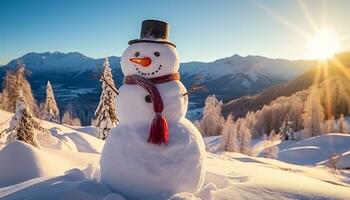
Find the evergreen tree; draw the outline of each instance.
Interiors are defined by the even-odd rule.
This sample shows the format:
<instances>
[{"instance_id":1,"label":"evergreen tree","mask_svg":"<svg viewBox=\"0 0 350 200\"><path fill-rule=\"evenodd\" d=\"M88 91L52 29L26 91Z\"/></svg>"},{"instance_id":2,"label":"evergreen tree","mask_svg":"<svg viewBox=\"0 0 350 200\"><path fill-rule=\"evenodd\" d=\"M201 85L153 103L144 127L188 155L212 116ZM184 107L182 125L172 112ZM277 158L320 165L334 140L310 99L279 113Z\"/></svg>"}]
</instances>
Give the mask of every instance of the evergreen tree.
<instances>
[{"instance_id":1,"label":"evergreen tree","mask_svg":"<svg viewBox=\"0 0 350 200\"><path fill-rule=\"evenodd\" d=\"M46 94L46 99L44 107L43 116L42 115L43 119L44 119L51 122L56 122L56 123L60 122L59 115L59 110L57 104L55 100L53 90L49 80L47 83Z\"/></svg>"},{"instance_id":2,"label":"evergreen tree","mask_svg":"<svg viewBox=\"0 0 350 200\"><path fill-rule=\"evenodd\" d=\"M280 134L282 139L284 140L295 139L293 133L293 131L291 127L292 123L289 119L289 117L287 117L283 122L281 127L280 128Z\"/></svg>"},{"instance_id":3,"label":"evergreen tree","mask_svg":"<svg viewBox=\"0 0 350 200\"><path fill-rule=\"evenodd\" d=\"M278 157L279 149L278 144L279 144L281 139L280 134L276 134L275 130L272 130L267 138L267 143L266 141L265 148L264 157L267 158L277 159Z\"/></svg>"},{"instance_id":4,"label":"evergreen tree","mask_svg":"<svg viewBox=\"0 0 350 200\"><path fill-rule=\"evenodd\" d=\"M19 140L25 142L34 146L39 147L39 144L36 137L35 129L44 132L48 132L48 131L40 126L34 119L23 96L21 91L20 90L16 103L15 113L10 122L10 127L4 131L7 133L11 133L7 136L7 142L5 143L8 143L15 140Z\"/></svg>"},{"instance_id":5,"label":"evergreen tree","mask_svg":"<svg viewBox=\"0 0 350 200\"><path fill-rule=\"evenodd\" d=\"M304 138L307 138L316 136L322 134L322 126L324 119L324 110L321 104L319 93L319 91L315 88L313 88L310 93L305 103L304 111L303 115L304 133Z\"/></svg>"},{"instance_id":6,"label":"evergreen tree","mask_svg":"<svg viewBox=\"0 0 350 200\"><path fill-rule=\"evenodd\" d=\"M36 101L33 96L30 84L29 83L26 78L27 71L25 69L25 65L20 61L18 61L16 70L14 71L7 71L3 84L2 103L1 108L6 111L13 112L15 112L16 106L16 102L19 96L19 92L22 91L23 96L26 100L29 110L36 116L40 115L39 114L38 109Z\"/></svg>"},{"instance_id":7,"label":"evergreen tree","mask_svg":"<svg viewBox=\"0 0 350 200\"><path fill-rule=\"evenodd\" d=\"M65 112L62 118L62 123L65 124L76 126L81 126L81 123L79 118L74 117L72 112L70 108L68 106L68 108Z\"/></svg>"},{"instance_id":8,"label":"evergreen tree","mask_svg":"<svg viewBox=\"0 0 350 200\"><path fill-rule=\"evenodd\" d=\"M218 101L215 95L214 95L206 97L205 106L203 112L203 116L200 122L200 128L203 132L202 131L203 136L213 136L218 135L221 133L222 127L225 121L223 117L222 118L221 110L222 102Z\"/></svg>"},{"instance_id":9,"label":"evergreen tree","mask_svg":"<svg viewBox=\"0 0 350 200\"><path fill-rule=\"evenodd\" d=\"M237 137L237 128L234 123L232 114L230 114L227 118L227 119L223 126L222 131L221 141L219 149L222 151L238 152L239 150L239 145Z\"/></svg>"},{"instance_id":10,"label":"evergreen tree","mask_svg":"<svg viewBox=\"0 0 350 200\"><path fill-rule=\"evenodd\" d=\"M350 133L349 125L345 119L343 114L341 114L340 118L338 120L338 132L341 133Z\"/></svg>"},{"instance_id":11,"label":"evergreen tree","mask_svg":"<svg viewBox=\"0 0 350 200\"><path fill-rule=\"evenodd\" d=\"M302 129L303 125L303 121L301 116L302 116L304 104L301 100L300 98L299 98L295 95L293 95L289 101L290 101L290 108L288 112L289 120L290 120L292 124L292 128L297 131Z\"/></svg>"},{"instance_id":12,"label":"evergreen tree","mask_svg":"<svg viewBox=\"0 0 350 200\"><path fill-rule=\"evenodd\" d=\"M107 136L111 129L115 127L118 123L117 115L116 110L115 103L116 93L111 87L116 88L113 80L112 73L107 56L103 65L104 67L101 77L102 83L102 92L99 103L94 115L93 125L96 126L96 136L101 139L105 140Z\"/></svg>"},{"instance_id":13,"label":"evergreen tree","mask_svg":"<svg viewBox=\"0 0 350 200\"><path fill-rule=\"evenodd\" d=\"M251 139L251 132L249 128L247 126L247 122L244 118L240 118L236 121L238 133L237 131L237 136L239 143L239 151L244 154L250 155L251 153L251 143L250 145Z\"/></svg>"},{"instance_id":14,"label":"evergreen tree","mask_svg":"<svg viewBox=\"0 0 350 200\"><path fill-rule=\"evenodd\" d=\"M245 118L247 122L247 127L250 129L252 136L257 137L258 135L257 130L256 132L255 125L257 120L256 119L256 115L253 111L249 111L246 115Z\"/></svg>"},{"instance_id":15,"label":"evergreen tree","mask_svg":"<svg viewBox=\"0 0 350 200\"><path fill-rule=\"evenodd\" d=\"M331 118L325 121L323 130L325 134L326 133L333 133L337 132L336 123L334 117L335 116L331 116Z\"/></svg>"},{"instance_id":16,"label":"evergreen tree","mask_svg":"<svg viewBox=\"0 0 350 200\"><path fill-rule=\"evenodd\" d=\"M251 153L251 133L249 129L247 128L245 128L241 134L242 135L240 143L241 143L240 145L240 149L241 153L248 155L252 154Z\"/></svg>"}]
</instances>

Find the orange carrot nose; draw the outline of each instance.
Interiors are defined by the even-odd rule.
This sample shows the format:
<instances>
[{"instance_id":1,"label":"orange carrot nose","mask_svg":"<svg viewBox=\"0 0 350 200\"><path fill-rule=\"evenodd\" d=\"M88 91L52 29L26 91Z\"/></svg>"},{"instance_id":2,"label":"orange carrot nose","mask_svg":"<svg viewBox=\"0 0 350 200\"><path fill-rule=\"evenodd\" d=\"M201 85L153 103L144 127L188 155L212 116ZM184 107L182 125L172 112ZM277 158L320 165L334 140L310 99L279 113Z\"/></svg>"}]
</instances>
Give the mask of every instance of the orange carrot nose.
<instances>
[{"instance_id":1,"label":"orange carrot nose","mask_svg":"<svg viewBox=\"0 0 350 200\"><path fill-rule=\"evenodd\" d=\"M148 67L151 63L152 62L150 58L148 57L138 58L134 57L136 58L130 58L129 60L134 63L141 65L143 67Z\"/></svg>"}]
</instances>

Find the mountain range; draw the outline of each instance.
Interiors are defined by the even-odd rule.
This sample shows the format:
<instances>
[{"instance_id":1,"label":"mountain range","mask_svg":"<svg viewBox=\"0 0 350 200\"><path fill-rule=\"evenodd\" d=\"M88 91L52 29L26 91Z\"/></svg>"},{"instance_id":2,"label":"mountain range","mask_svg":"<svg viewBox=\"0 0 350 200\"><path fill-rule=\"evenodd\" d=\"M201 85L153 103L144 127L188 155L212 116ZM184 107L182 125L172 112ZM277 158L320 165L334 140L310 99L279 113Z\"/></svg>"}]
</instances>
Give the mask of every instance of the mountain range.
<instances>
[{"instance_id":1,"label":"mountain range","mask_svg":"<svg viewBox=\"0 0 350 200\"><path fill-rule=\"evenodd\" d=\"M205 99L209 94L214 94L225 102L244 96L257 94L270 87L278 84L285 83L311 69L315 66L315 61L307 61L301 60L293 61L281 59L274 59L258 56L249 56L243 57L236 54L232 56L211 62L193 62L181 63L180 68L181 80L187 88L194 84L196 79L200 75L202 78L201 84L208 90L192 93L190 97L190 109L202 107ZM99 99L101 84L96 76L98 73L98 67L102 66L104 58L100 58L94 59L77 52L68 53L56 52L47 52L43 53L29 53L19 58L10 61L7 65L0 67L0 78L4 77L6 70L12 69L16 67L18 59L22 60L25 65L27 70L31 72L28 79L31 84L35 97L39 102L43 102L45 95L45 89L46 83L49 79L52 84L58 103L62 113L68 108L73 109L84 125L89 124ZM123 75L120 66L120 57L110 56L109 61L112 68L114 79L117 86L122 84Z\"/></svg>"},{"instance_id":2,"label":"mountain range","mask_svg":"<svg viewBox=\"0 0 350 200\"><path fill-rule=\"evenodd\" d=\"M340 81L344 88L350 87L350 50L349 52L345 52L335 55L335 60L338 62L329 61L327 65L322 65L318 68L313 68L294 78L284 83L274 85L255 95L249 96L245 96L226 102L223 106L223 113L225 117L231 112L236 118L244 116L248 111L256 111L260 109L265 105L267 105L272 101L280 97L285 96L287 97L299 91L306 90L311 86L315 84L321 84L327 81L334 85L335 83L334 79ZM337 96L345 95L345 98L349 98L346 93L343 91L339 93L338 91L339 95L333 95L333 101L339 101ZM337 91L328 91L328 93L337 93ZM350 99L347 99L348 103L350 102ZM350 113L350 109L348 112Z\"/></svg>"}]
</instances>

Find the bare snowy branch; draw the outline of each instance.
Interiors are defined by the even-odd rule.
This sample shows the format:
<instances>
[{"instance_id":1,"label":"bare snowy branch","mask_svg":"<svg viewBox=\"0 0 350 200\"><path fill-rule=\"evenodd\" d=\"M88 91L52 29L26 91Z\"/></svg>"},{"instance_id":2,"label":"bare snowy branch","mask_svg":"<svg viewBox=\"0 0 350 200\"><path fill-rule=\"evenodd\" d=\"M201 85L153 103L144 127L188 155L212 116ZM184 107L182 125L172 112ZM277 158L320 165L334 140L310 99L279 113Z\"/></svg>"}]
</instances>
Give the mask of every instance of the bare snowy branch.
<instances>
[{"instance_id":1,"label":"bare snowy branch","mask_svg":"<svg viewBox=\"0 0 350 200\"><path fill-rule=\"evenodd\" d=\"M189 95L191 93L197 91L208 91L206 87L201 84L201 83L204 79L204 76L202 74L198 74L194 79L194 82L190 87L187 92L182 95L184 96Z\"/></svg>"}]
</instances>

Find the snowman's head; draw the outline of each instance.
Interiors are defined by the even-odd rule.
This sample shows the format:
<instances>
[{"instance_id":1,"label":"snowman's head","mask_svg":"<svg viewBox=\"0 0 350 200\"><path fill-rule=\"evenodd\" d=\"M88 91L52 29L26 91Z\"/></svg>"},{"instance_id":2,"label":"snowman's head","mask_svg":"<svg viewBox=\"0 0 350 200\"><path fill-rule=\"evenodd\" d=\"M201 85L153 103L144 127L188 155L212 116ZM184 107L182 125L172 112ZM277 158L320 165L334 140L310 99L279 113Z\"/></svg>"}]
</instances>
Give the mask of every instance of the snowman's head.
<instances>
[{"instance_id":1,"label":"snowman's head","mask_svg":"<svg viewBox=\"0 0 350 200\"><path fill-rule=\"evenodd\" d=\"M125 51L122 56L121 61L121 68L125 76L132 75L138 75L147 78L152 78L170 74L178 72L179 66L179 61L178 54L176 48L171 45L163 43L139 42L130 45Z\"/></svg>"}]
</instances>

